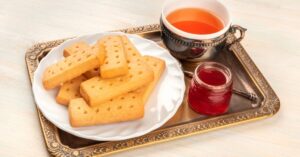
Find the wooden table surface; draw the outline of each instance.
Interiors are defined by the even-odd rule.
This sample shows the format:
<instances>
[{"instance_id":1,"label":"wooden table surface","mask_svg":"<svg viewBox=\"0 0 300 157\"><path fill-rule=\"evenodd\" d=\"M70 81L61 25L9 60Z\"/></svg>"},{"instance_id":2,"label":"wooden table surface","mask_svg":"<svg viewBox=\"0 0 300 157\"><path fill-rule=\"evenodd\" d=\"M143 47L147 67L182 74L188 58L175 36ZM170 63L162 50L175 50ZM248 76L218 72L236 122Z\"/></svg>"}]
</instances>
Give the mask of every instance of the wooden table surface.
<instances>
[{"instance_id":1,"label":"wooden table surface","mask_svg":"<svg viewBox=\"0 0 300 157\"><path fill-rule=\"evenodd\" d=\"M160 144L123 152L113 155L126 157L139 156L214 156L218 157L247 156L279 156L296 156L300 154L300 106L298 100L300 96L300 0L288 0L284 1L278 0L224 0L232 12L234 23L249 28L242 43L252 58L269 82L281 100L281 109L274 117L264 120L228 128ZM137 1L129 0L91 0L87 1L71 0L50 1L30 0L0 0L0 108L0 156L10 157L17 156L48 156L38 119L24 60L25 50L35 43L45 41L68 37L148 24L157 23L163 1L159 0L141 0Z\"/></svg>"}]
</instances>

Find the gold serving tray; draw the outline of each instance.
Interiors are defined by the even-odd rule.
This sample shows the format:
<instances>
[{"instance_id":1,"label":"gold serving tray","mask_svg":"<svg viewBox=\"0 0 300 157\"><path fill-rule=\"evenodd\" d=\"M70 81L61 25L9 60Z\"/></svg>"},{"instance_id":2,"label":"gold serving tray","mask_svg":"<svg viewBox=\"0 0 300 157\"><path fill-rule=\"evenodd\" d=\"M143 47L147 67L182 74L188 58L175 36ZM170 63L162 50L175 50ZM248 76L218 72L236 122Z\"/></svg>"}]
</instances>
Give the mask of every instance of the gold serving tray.
<instances>
[{"instance_id":1,"label":"gold serving tray","mask_svg":"<svg viewBox=\"0 0 300 157\"><path fill-rule=\"evenodd\" d=\"M228 113L220 116L211 117L200 115L190 110L185 99L175 116L164 125L156 130L140 137L121 141L94 141L81 138L74 136L61 130L56 127L43 116L41 112L37 109L39 118L47 148L52 155L60 157L65 156L75 157L80 156L94 156L105 155L126 150L143 146L171 140L217 129L234 125L243 124L241 123L262 119L273 115L280 109L280 103L278 98L268 83L242 46L239 42L232 42L236 39L234 34L230 34L227 40L234 43L223 49L221 53L212 60L220 62L231 68L234 78L234 88L244 91L255 93L258 97L258 102L254 104L250 101L238 95L233 95ZM42 58L53 48L65 41L66 39L38 43L29 48L26 53L25 58L31 83L33 79L33 74ZM160 36L160 26L156 24L126 29L120 31L127 33L137 34L143 37L154 41L160 45L163 46ZM198 63L183 62L183 69L192 70ZM185 78L187 87L188 89L189 78Z\"/></svg>"}]
</instances>

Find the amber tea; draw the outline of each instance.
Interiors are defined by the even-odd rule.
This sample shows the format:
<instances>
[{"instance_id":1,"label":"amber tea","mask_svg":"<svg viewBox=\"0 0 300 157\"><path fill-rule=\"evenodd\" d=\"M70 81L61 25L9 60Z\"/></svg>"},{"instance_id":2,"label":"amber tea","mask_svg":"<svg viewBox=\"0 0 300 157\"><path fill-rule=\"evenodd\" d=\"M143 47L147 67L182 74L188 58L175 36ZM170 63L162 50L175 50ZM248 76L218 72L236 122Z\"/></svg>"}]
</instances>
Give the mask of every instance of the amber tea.
<instances>
[{"instance_id":1,"label":"amber tea","mask_svg":"<svg viewBox=\"0 0 300 157\"><path fill-rule=\"evenodd\" d=\"M222 21L215 15L209 11L204 9L196 8L181 8L183 9L178 9L172 12L166 17L169 22L175 27L178 29L182 30L182 31L194 34L210 34L215 33L223 29L224 25Z\"/></svg>"}]
</instances>

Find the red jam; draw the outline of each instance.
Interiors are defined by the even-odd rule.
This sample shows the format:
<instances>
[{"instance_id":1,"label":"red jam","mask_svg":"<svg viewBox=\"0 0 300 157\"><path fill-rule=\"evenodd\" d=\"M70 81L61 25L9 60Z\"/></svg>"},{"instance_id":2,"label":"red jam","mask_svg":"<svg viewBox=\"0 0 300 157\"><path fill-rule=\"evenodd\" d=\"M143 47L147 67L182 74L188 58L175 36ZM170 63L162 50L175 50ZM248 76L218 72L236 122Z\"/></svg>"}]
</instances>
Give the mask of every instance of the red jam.
<instances>
[{"instance_id":1,"label":"red jam","mask_svg":"<svg viewBox=\"0 0 300 157\"><path fill-rule=\"evenodd\" d=\"M188 96L188 102L190 107L196 112L207 115L219 115L224 113L228 110L232 93L232 84L231 73L229 69L223 65L218 63L212 62L206 62L201 64L196 68L195 73L190 85Z\"/></svg>"}]
</instances>

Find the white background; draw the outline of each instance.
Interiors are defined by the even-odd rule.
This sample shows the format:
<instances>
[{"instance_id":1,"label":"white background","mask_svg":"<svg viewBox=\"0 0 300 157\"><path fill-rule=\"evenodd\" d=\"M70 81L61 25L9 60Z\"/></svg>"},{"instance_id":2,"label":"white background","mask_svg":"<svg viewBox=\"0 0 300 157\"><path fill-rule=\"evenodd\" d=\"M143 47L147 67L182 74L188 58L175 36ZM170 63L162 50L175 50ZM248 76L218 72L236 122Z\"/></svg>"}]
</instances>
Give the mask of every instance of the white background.
<instances>
[{"instance_id":1,"label":"white background","mask_svg":"<svg viewBox=\"0 0 300 157\"><path fill-rule=\"evenodd\" d=\"M245 38L242 43L252 58L269 82L281 100L281 110L273 117L268 119L181 139L165 143L132 150L114 155L123 157L142 156L207 156L225 157L240 156L279 156L295 156L299 154L300 138L300 105L299 101L300 95L300 19L300 0L288 0L284 1L276 0L224 0L232 12L233 22L248 28ZM103 31L154 23L158 22L160 10L163 0L141 0L137 1L113 0L91 0L87 1L71 0L50 1L30 0L0 0L0 156L8 157L13 156L47 156L48 152L45 147L32 95L24 59L26 49L34 43L78 35L89 34Z\"/></svg>"}]
</instances>

